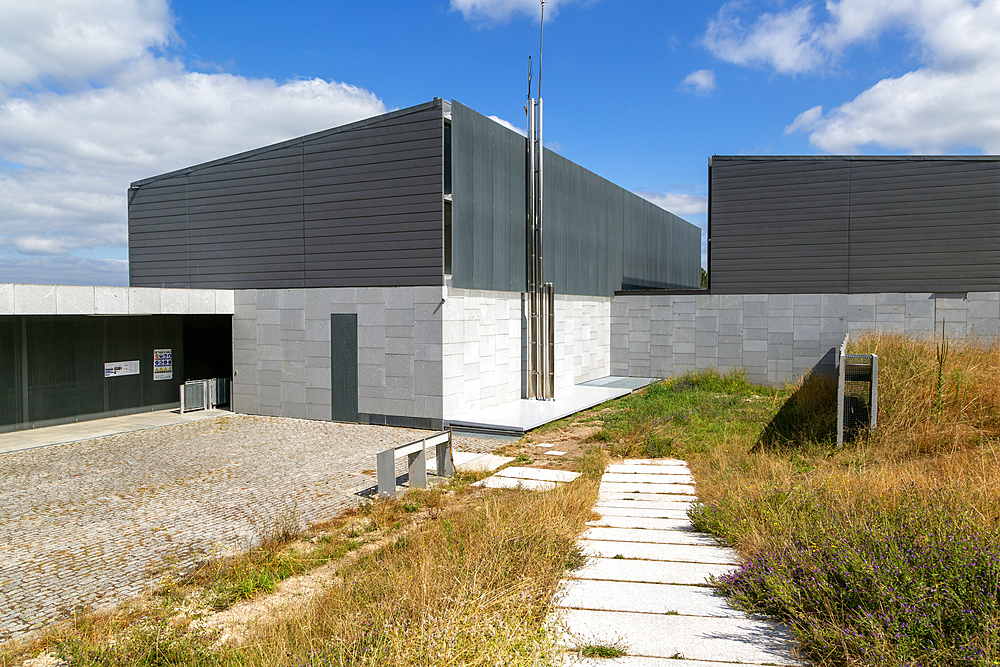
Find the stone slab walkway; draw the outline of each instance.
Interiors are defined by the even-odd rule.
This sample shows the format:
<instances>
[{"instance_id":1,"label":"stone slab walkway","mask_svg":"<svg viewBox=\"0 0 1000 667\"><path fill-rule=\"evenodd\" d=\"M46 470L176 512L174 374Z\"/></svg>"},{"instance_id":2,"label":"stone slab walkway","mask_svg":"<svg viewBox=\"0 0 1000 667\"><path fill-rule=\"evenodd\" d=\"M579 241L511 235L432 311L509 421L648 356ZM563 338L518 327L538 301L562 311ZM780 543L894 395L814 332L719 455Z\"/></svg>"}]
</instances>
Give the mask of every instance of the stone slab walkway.
<instances>
[{"instance_id":1,"label":"stone slab walkway","mask_svg":"<svg viewBox=\"0 0 1000 667\"><path fill-rule=\"evenodd\" d=\"M556 604L563 609L566 647L572 650L590 644L613 644L625 649L627 655L616 659L571 659L577 665L619 665L627 667L721 667L737 663L747 666L803 664L796 659L790 633L779 624L751 618L731 607L708 586L707 578L733 570L737 554L705 534L694 531L685 511L696 498L693 479L682 460L644 460L609 466L602 479L599 500L594 509L601 517L592 521L579 542L589 561L562 583Z\"/></svg>"}]
</instances>

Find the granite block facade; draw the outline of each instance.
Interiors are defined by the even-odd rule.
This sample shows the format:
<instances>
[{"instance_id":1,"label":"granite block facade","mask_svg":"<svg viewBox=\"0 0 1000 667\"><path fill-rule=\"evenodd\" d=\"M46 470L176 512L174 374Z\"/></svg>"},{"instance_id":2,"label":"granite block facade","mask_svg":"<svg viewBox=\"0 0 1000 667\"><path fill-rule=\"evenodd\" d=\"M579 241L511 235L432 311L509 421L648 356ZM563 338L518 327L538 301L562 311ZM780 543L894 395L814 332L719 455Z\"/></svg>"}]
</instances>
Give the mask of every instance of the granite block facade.
<instances>
[{"instance_id":1,"label":"granite block facade","mask_svg":"<svg viewBox=\"0 0 1000 667\"><path fill-rule=\"evenodd\" d=\"M444 416L449 419L464 413L521 399L526 393L526 311L522 294L514 292L469 290L450 288L445 302L441 350L443 358ZM555 389L610 375L611 327L611 298L564 295L555 296L556 319L555 338ZM636 334L649 338L649 330Z\"/></svg>"},{"instance_id":2,"label":"granite block facade","mask_svg":"<svg viewBox=\"0 0 1000 667\"><path fill-rule=\"evenodd\" d=\"M235 291L233 401L236 412L324 420L331 420L331 314L358 314L358 400L359 422L437 428L442 424L442 360L437 351L441 346L442 294L440 287L396 287L384 288L247 289Z\"/></svg>"},{"instance_id":3,"label":"granite block facade","mask_svg":"<svg viewBox=\"0 0 1000 667\"><path fill-rule=\"evenodd\" d=\"M670 377L692 370L715 368L723 372L742 367L752 382L776 384L795 381L817 365L842 343L845 334L855 335L874 330L903 333L917 338L941 335L942 329L950 339L1000 335L1000 292L971 292L967 293L884 293L878 294L656 295L646 294L614 296L611 307L612 325L611 374L639 377Z\"/></svg>"}]
</instances>

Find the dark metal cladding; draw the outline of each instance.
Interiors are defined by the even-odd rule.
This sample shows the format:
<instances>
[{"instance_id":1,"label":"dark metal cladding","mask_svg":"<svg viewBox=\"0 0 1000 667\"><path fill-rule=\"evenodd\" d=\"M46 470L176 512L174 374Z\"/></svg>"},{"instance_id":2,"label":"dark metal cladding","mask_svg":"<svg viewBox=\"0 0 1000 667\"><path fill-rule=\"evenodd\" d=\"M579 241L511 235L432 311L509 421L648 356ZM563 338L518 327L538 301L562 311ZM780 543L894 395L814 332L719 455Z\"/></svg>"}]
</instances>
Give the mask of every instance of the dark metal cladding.
<instances>
[{"instance_id":1,"label":"dark metal cladding","mask_svg":"<svg viewBox=\"0 0 1000 667\"><path fill-rule=\"evenodd\" d=\"M710 276L712 293L838 293L995 291L1000 286L1000 156L869 156L759 157L715 156L710 167Z\"/></svg>"},{"instance_id":2,"label":"dark metal cladding","mask_svg":"<svg viewBox=\"0 0 1000 667\"><path fill-rule=\"evenodd\" d=\"M443 102L435 101L134 183L129 193L130 282L131 286L227 288L353 287L362 286L434 286L443 284Z\"/></svg>"},{"instance_id":3,"label":"dark metal cladding","mask_svg":"<svg viewBox=\"0 0 1000 667\"><path fill-rule=\"evenodd\" d=\"M557 294L608 296L623 288L698 287L700 283L700 229L547 149L544 156L544 235L545 281L554 283ZM525 138L454 100L452 104L453 196L453 286L470 289L524 291L526 283L525 266Z\"/></svg>"}]
</instances>

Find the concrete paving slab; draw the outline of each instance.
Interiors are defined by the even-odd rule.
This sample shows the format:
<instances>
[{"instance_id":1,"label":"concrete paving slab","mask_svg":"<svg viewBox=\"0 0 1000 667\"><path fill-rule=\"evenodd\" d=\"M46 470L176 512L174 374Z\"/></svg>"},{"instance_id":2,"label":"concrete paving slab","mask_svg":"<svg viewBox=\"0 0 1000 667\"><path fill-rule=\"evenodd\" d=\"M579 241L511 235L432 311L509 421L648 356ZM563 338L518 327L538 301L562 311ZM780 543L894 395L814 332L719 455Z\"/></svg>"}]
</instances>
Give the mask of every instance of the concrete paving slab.
<instances>
[{"instance_id":1,"label":"concrete paving slab","mask_svg":"<svg viewBox=\"0 0 1000 667\"><path fill-rule=\"evenodd\" d=\"M691 500L689 496L676 496L679 498L686 498L686 500L664 500L662 496L656 496L658 500L649 500L635 499L630 496L614 499L598 499L598 505L610 508L633 509L637 508L650 509L655 509L679 511L686 511L695 500Z\"/></svg>"},{"instance_id":2,"label":"concrete paving slab","mask_svg":"<svg viewBox=\"0 0 1000 667\"><path fill-rule=\"evenodd\" d=\"M556 456L563 456L567 454L567 452L563 451L555 450L552 450L544 452L545 455Z\"/></svg>"},{"instance_id":3,"label":"concrete paving slab","mask_svg":"<svg viewBox=\"0 0 1000 667\"><path fill-rule=\"evenodd\" d=\"M580 540L579 544L585 555L603 558L614 558L619 555L626 559L672 561L715 564L737 564L736 555L731 549L717 546L687 545L595 540Z\"/></svg>"},{"instance_id":4,"label":"concrete paving slab","mask_svg":"<svg viewBox=\"0 0 1000 667\"><path fill-rule=\"evenodd\" d=\"M567 610L564 621L568 636L565 643L573 647L589 643L613 640L622 641L628 654L668 658L680 655L689 660L712 660L726 662L789 665L802 664L790 653L792 634L783 626L763 621L738 618L720 618L583 610Z\"/></svg>"},{"instance_id":5,"label":"concrete paving slab","mask_svg":"<svg viewBox=\"0 0 1000 667\"><path fill-rule=\"evenodd\" d=\"M557 486L558 482L528 479L519 479L494 475L483 480L473 483L473 486L480 486L493 489L517 489L537 491L549 490Z\"/></svg>"},{"instance_id":6,"label":"concrete paving slab","mask_svg":"<svg viewBox=\"0 0 1000 667\"><path fill-rule=\"evenodd\" d=\"M690 529L686 530L628 529L609 527L592 527L585 531L581 538L591 540L595 540L661 544L715 546L721 546L713 536Z\"/></svg>"},{"instance_id":7,"label":"concrete paving slab","mask_svg":"<svg viewBox=\"0 0 1000 667\"><path fill-rule=\"evenodd\" d=\"M453 459L456 469L460 471L471 472L481 472L492 471L514 460L514 457L506 457L489 454L470 453L453 451Z\"/></svg>"},{"instance_id":8,"label":"concrete paving slab","mask_svg":"<svg viewBox=\"0 0 1000 667\"><path fill-rule=\"evenodd\" d=\"M663 509L640 507L617 507L601 504L594 507L594 511L604 516L635 517L673 519L682 519L687 520L687 509Z\"/></svg>"},{"instance_id":9,"label":"concrete paving slab","mask_svg":"<svg viewBox=\"0 0 1000 667\"><path fill-rule=\"evenodd\" d=\"M711 576L720 576L733 570L733 564L710 564L662 561L633 560L606 558L590 558L584 566L572 572L570 577L582 579L594 579L703 586L709 585L707 579Z\"/></svg>"},{"instance_id":10,"label":"concrete paving slab","mask_svg":"<svg viewBox=\"0 0 1000 667\"><path fill-rule=\"evenodd\" d=\"M667 475L678 474L689 474L689 469L684 462L665 465L637 464L610 464L606 469L605 473L630 473L653 474L663 474Z\"/></svg>"},{"instance_id":11,"label":"concrete paving slab","mask_svg":"<svg viewBox=\"0 0 1000 667\"><path fill-rule=\"evenodd\" d=\"M695 496L688 494L649 494L632 491L627 492L611 491L604 491L600 493L601 502L611 501L626 500L636 502L673 502L689 504L698 500Z\"/></svg>"},{"instance_id":12,"label":"concrete paving slab","mask_svg":"<svg viewBox=\"0 0 1000 667\"><path fill-rule=\"evenodd\" d=\"M665 484L663 483L694 485L694 479L689 473L672 474L651 474L629 473L620 473L606 472L602 477L602 483L642 483Z\"/></svg>"},{"instance_id":13,"label":"concrete paving slab","mask_svg":"<svg viewBox=\"0 0 1000 667\"><path fill-rule=\"evenodd\" d=\"M572 481L581 475L580 473L567 471L534 468L518 467L509 467L499 472L496 476L500 476L517 479L525 479L549 481L563 483Z\"/></svg>"},{"instance_id":14,"label":"concrete paving slab","mask_svg":"<svg viewBox=\"0 0 1000 667\"><path fill-rule=\"evenodd\" d=\"M605 493L642 494L662 494L685 495L695 495L695 490L693 486L684 484L631 482L627 483L611 482L602 482L600 486L600 493L603 498Z\"/></svg>"},{"instance_id":15,"label":"concrete paving slab","mask_svg":"<svg viewBox=\"0 0 1000 667\"><path fill-rule=\"evenodd\" d=\"M644 656L624 656L616 659L584 658L571 658L569 664L575 667L735 667L734 663L726 663L711 661L692 660L672 658L663 658ZM764 667L766 666L744 663L738 663L738 667Z\"/></svg>"},{"instance_id":16,"label":"concrete paving slab","mask_svg":"<svg viewBox=\"0 0 1000 667\"><path fill-rule=\"evenodd\" d=\"M576 579L561 582L555 605L565 608L661 614L675 612L680 615L714 617L744 617L741 613L729 606L725 599L714 593L713 589L707 587L633 582Z\"/></svg>"},{"instance_id":17,"label":"concrete paving slab","mask_svg":"<svg viewBox=\"0 0 1000 667\"><path fill-rule=\"evenodd\" d=\"M660 466L687 465L687 461L669 458L658 458L656 459L631 459L623 460L621 464L615 464L618 465L655 465Z\"/></svg>"},{"instance_id":18,"label":"concrete paving slab","mask_svg":"<svg viewBox=\"0 0 1000 667\"><path fill-rule=\"evenodd\" d=\"M594 510L603 515L598 520L587 521L586 526L600 526L613 528L632 529L677 530L693 530L692 524L681 511L677 517L663 518L655 518L624 516L617 516Z\"/></svg>"}]
</instances>

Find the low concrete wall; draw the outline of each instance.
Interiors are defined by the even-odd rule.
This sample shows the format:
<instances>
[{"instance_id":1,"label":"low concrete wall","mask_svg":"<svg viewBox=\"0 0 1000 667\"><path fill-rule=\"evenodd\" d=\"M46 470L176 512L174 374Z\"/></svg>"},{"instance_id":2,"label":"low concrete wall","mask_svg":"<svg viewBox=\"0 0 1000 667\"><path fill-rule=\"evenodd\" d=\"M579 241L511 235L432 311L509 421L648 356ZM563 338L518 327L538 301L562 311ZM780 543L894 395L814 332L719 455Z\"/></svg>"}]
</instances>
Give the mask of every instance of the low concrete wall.
<instances>
[{"instance_id":1,"label":"low concrete wall","mask_svg":"<svg viewBox=\"0 0 1000 667\"><path fill-rule=\"evenodd\" d=\"M442 425L442 288L424 287L397 287L393 288L330 288L267 290L261 289L237 290L233 327L235 376L233 388L234 410L245 413L327 420L331 420L331 314L358 314L358 408L362 422L431 428Z\"/></svg>"},{"instance_id":2,"label":"low concrete wall","mask_svg":"<svg viewBox=\"0 0 1000 667\"><path fill-rule=\"evenodd\" d=\"M723 372L742 367L752 382L775 384L794 381L817 365L848 333L852 335L871 330L895 331L914 336L932 336L944 327L949 338L1000 335L1000 292L971 292L958 294L912 293L756 295L653 295L615 296L612 302L612 374L642 377L670 377L687 371L716 368Z\"/></svg>"},{"instance_id":3,"label":"low concrete wall","mask_svg":"<svg viewBox=\"0 0 1000 667\"><path fill-rule=\"evenodd\" d=\"M520 399L525 395L526 319L521 293L449 288L444 308L443 341L444 415L447 420L464 413ZM555 365L555 389L610 375L611 363L610 314L611 299L606 297L586 297L556 294Z\"/></svg>"},{"instance_id":4,"label":"low concrete wall","mask_svg":"<svg viewBox=\"0 0 1000 667\"><path fill-rule=\"evenodd\" d=\"M126 287L26 284L1 283L0 288L0 315L113 315L234 314L234 290L152 288L132 288Z\"/></svg>"}]
</instances>

